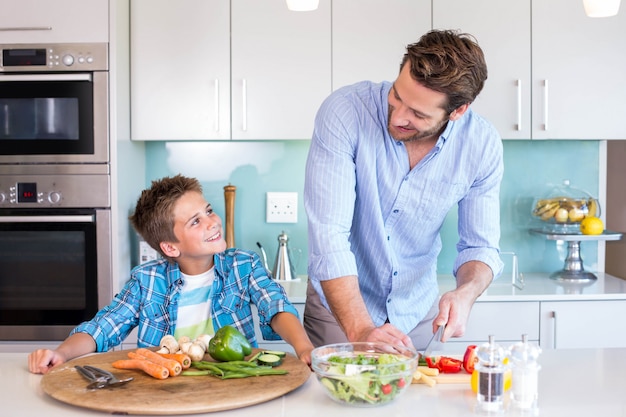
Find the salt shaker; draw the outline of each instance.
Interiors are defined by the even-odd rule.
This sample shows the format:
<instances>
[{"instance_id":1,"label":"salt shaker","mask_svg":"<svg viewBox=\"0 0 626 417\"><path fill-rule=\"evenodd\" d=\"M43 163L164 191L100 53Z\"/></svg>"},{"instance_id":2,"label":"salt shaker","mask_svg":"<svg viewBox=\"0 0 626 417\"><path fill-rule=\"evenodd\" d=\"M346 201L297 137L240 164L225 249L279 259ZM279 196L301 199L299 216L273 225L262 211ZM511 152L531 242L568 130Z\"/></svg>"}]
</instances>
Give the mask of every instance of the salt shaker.
<instances>
[{"instance_id":1,"label":"salt shaker","mask_svg":"<svg viewBox=\"0 0 626 417\"><path fill-rule=\"evenodd\" d=\"M538 373L541 368L537 361L541 351L540 347L535 344L529 343L527 339L527 334L522 334L522 341L515 344L510 348L510 357L512 369L512 377L511 400L514 407L524 410L535 409L537 405L538 391Z\"/></svg>"},{"instance_id":2,"label":"salt shaker","mask_svg":"<svg viewBox=\"0 0 626 417\"><path fill-rule=\"evenodd\" d=\"M478 387L477 396L478 406L482 411L493 412L498 412L503 411L504 405L504 375L505 369L504 360L506 356L505 350L496 343L493 335L489 335L489 342L482 345L476 350L478 361L475 368L478 372Z\"/></svg>"}]
</instances>

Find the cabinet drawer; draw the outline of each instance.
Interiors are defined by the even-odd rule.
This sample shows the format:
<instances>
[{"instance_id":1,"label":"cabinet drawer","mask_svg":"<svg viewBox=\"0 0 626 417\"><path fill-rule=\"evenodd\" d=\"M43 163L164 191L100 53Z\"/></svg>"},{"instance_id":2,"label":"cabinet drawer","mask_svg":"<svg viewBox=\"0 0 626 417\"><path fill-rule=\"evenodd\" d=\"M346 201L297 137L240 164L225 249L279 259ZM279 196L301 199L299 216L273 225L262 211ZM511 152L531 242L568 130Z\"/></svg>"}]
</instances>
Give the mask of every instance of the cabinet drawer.
<instances>
[{"instance_id":1,"label":"cabinet drawer","mask_svg":"<svg viewBox=\"0 0 626 417\"><path fill-rule=\"evenodd\" d=\"M529 340L539 340L539 318L540 306L539 302L476 302L473 307L464 336L453 341L472 343L477 342L487 342L489 335L494 335L496 342L516 342L521 340L522 334L527 334Z\"/></svg>"},{"instance_id":2,"label":"cabinet drawer","mask_svg":"<svg viewBox=\"0 0 626 417\"><path fill-rule=\"evenodd\" d=\"M541 302L541 348L546 349L579 348L607 348L626 347L626 335L622 321L626 314L626 300L605 300L601 301L585 301Z\"/></svg>"}]
</instances>

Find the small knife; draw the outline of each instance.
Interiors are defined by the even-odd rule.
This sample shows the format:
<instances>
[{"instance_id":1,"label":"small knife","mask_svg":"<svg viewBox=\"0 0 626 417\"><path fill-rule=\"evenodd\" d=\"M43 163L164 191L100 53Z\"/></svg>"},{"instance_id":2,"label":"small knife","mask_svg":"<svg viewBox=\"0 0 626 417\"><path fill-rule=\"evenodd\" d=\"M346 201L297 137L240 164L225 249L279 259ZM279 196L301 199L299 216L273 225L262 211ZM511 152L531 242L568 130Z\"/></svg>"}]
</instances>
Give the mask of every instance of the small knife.
<instances>
[{"instance_id":1,"label":"small knife","mask_svg":"<svg viewBox=\"0 0 626 417\"><path fill-rule=\"evenodd\" d=\"M436 342L440 342L443 332L445 328L445 325L440 325L437 330L433 335L423 353L422 354L423 358L430 357L431 355Z\"/></svg>"}]
</instances>

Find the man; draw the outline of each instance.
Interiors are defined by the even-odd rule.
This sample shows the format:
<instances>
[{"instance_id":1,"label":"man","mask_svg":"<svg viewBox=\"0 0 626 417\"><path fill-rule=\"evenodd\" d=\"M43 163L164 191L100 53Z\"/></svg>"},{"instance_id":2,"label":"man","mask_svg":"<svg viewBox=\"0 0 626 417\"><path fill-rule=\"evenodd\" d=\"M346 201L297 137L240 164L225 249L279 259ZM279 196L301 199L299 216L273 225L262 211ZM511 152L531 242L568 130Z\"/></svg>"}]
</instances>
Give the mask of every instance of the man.
<instances>
[{"instance_id":1,"label":"man","mask_svg":"<svg viewBox=\"0 0 626 417\"><path fill-rule=\"evenodd\" d=\"M431 31L407 48L399 75L393 84L362 82L339 89L324 101L318 113L306 167L305 202L309 224L309 285L304 316L305 327L314 345L345 341L379 341L423 348L437 327L446 325L442 341L463 334L474 301L501 272L502 263L499 257L499 192L503 171L501 138L493 126L469 108L488 78L483 52L470 35L447 31ZM441 246L439 231L448 211L458 204L458 252L453 271L457 281L457 288L439 297L436 265Z\"/></svg>"}]
</instances>

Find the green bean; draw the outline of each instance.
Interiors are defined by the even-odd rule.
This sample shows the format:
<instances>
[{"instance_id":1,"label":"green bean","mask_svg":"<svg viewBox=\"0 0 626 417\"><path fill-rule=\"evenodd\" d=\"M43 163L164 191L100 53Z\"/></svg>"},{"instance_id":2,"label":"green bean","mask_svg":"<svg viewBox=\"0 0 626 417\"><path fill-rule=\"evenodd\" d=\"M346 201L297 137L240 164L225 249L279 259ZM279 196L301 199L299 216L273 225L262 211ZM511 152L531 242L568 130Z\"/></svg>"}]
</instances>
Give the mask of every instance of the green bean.
<instances>
[{"instance_id":1,"label":"green bean","mask_svg":"<svg viewBox=\"0 0 626 417\"><path fill-rule=\"evenodd\" d=\"M283 369L276 369L269 366L263 366L259 365L255 362L243 361L217 362L203 361L195 361L190 365L197 370L186 370L181 374L186 376L203 375L210 375L223 379L246 378L244 377L271 375L281 375L289 373Z\"/></svg>"}]
</instances>

